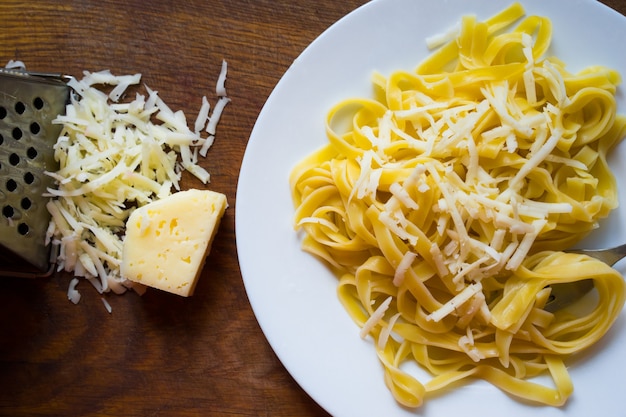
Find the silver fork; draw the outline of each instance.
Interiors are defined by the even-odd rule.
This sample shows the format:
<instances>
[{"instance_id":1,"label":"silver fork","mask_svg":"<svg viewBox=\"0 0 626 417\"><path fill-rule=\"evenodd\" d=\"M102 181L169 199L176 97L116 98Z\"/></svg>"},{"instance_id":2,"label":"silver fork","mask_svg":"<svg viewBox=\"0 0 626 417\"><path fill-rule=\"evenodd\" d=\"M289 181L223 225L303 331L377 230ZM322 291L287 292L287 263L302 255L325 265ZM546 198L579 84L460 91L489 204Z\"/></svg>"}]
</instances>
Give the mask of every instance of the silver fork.
<instances>
[{"instance_id":1,"label":"silver fork","mask_svg":"<svg viewBox=\"0 0 626 417\"><path fill-rule=\"evenodd\" d=\"M587 279L569 283L555 284L551 286L551 291L550 300L546 303L545 310L552 312L556 311L569 305L578 300L593 289L593 283L591 279ZM576 249L568 250L565 252L584 254L597 259L611 266L615 264L626 256L626 243L615 247L603 249Z\"/></svg>"}]
</instances>

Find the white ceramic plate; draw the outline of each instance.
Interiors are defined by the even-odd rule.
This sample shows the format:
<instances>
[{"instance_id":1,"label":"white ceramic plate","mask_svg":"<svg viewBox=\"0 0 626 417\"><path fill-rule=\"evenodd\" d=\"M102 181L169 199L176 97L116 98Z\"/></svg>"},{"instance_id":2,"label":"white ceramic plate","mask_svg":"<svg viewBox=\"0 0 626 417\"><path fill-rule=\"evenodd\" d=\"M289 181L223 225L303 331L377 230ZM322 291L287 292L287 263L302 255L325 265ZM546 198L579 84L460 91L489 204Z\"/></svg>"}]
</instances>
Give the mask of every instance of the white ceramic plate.
<instances>
[{"instance_id":1,"label":"white ceramic plate","mask_svg":"<svg viewBox=\"0 0 626 417\"><path fill-rule=\"evenodd\" d=\"M244 158L239 180L236 204L236 233L241 269L248 296L262 330L285 367L309 395L334 416L425 416L429 417L494 415L521 416L590 416L597 412L607 416L625 415L623 379L626 374L626 318L624 313L605 340L582 358L572 362L570 369L576 391L563 409L519 403L487 383L475 381L428 400L419 410L402 409L384 385L382 369L375 354L371 339L361 340L358 329L339 303L336 294L336 280L320 262L300 250L300 241L292 227L293 209L287 177L296 162L326 142L323 122L328 109L341 99L353 96L369 96L371 91L370 76L374 69L386 74L396 69L411 69L428 54L424 39L452 27L466 13L486 18L500 10L507 4L490 0L376 0L354 11L333 25L306 49L284 75L267 101L253 130ZM626 77L626 18L592 0L523 0L527 14L549 15L554 27L552 53L565 60L572 72L591 64L601 64L617 69ZM590 245L614 244L626 239L626 210L615 213L588 241ZM622 190L626 191L626 167L614 163ZM612 157L613 161L626 160L626 146L620 146ZM618 97L621 111L626 112L626 98L621 90Z\"/></svg>"}]
</instances>

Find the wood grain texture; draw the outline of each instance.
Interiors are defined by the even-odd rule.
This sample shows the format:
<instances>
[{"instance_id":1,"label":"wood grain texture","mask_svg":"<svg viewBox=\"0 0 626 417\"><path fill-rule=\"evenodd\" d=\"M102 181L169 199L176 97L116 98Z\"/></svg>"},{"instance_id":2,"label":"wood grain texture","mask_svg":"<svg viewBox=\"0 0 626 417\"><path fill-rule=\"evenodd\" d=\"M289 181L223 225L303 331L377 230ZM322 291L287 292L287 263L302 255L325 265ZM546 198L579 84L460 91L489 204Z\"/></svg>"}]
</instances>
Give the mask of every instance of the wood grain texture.
<instances>
[{"instance_id":1,"label":"wood grain texture","mask_svg":"<svg viewBox=\"0 0 626 417\"><path fill-rule=\"evenodd\" d=\"M153 290L140 297L134 293L106 297L114 311L108 315L97 293L84 282L79 287L84 298L75 306L65 297L70 277L64 273L40 280L0 278L0 416L68 415L99 416L328 416L293 380L273 353L259 327L247 299L237 261L234 220L237 179L246 144L258 114L271 91L294 59L325 29L365 1L209 0L176 1L162 0L44 0L30 1L4 0L0 2L0 65L11 59L23 60L31 70L56 71L79 76L83 70L109 69L116 74L142 72L144 82L157 91L174 110L183 110L193 121L203 94L211 97L222 59L229 63L228 92L232 102L225 111L215 143L203 165L212 173L211 189L225 193L230 203L194 296L186 299ZM626 1L606 1L612 8L626 14ZM185 176L184 187L201 186L195 180Z\"/></svg>"}]
</instances>

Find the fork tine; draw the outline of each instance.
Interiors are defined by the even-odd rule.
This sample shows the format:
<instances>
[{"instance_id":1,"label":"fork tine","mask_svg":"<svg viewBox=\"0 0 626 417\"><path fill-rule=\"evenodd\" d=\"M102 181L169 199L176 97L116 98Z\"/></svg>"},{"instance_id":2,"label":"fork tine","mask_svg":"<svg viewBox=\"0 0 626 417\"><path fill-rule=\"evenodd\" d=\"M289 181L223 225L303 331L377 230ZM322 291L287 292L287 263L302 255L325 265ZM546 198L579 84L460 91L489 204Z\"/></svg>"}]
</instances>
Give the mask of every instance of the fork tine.
<instances>
[{"instance_id":1,"label":"fork tine","mask_svg":"<svg viewBox=\"0 0 626 417\"><path fill-rule=\"evenodd\" d=\"M583 254L587 255L604 262L611 266L615 265L619 261L625 257L626 257L626 244L623 244L612 248L600 249L577 249L567 250L567 252L574 253Z\"/></svg>"}]
</instances>

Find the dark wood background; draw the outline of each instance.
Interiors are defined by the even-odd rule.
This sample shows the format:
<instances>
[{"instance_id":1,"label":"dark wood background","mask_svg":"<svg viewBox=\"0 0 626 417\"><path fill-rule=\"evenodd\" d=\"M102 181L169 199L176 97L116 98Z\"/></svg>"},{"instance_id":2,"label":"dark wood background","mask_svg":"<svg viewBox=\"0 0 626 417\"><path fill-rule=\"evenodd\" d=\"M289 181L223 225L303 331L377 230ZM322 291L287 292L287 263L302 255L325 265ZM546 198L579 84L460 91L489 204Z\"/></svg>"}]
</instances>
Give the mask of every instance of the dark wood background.
<instances>
[{"instance_id":1,"label":"dark wood background","mask_svg":"<svg viewBox=\"0 0 626 417\"><path fill-rule=\"evenodd\" d=\"M230 203L194 297L186 299L150 289L142 298L134 293L106 296L114 311L108 314L98 295L85 281L79 287L83 297L78 305L71 304L65 297L70 277L65 274L34 280L0 277L0 416L72 415L179 416L328 416L292 379L272 351L257 324L246 295L237 260L234 224L237 178L248 138L263 104L286 69L311 41L343 16L365 1L209 0L176 1L166 0L36 0L30 1L0 0L0 66L11 59L24 61L30 70L63 72L79 77L83 70L109 69L116 74L143 73L143 81L157 91L173 110L183 109L192 124L203 94L214 103L213 90L222 59L229 63L227 87L232 103L226 108L214 145L203 165L212 173L211 189L225 193ZM626 14L625 0L605 0L613 8ZM200 185L185 176L185 187Z\"/></svg>"}]
</instances>

